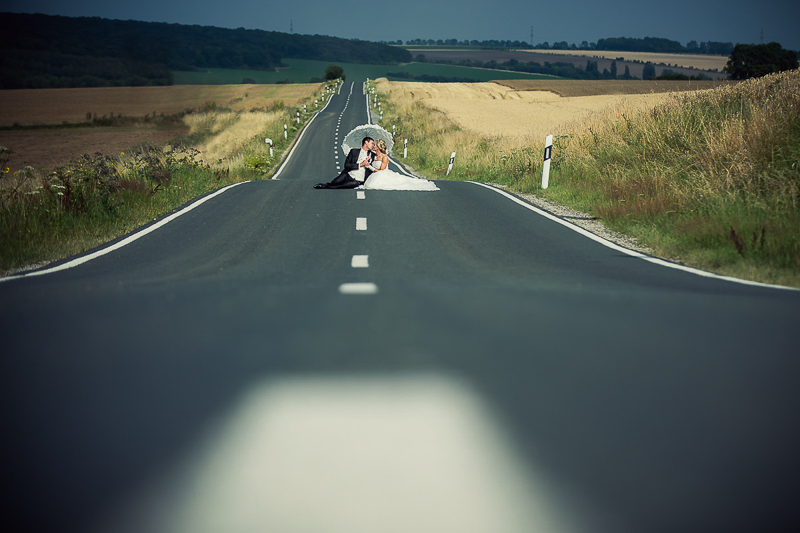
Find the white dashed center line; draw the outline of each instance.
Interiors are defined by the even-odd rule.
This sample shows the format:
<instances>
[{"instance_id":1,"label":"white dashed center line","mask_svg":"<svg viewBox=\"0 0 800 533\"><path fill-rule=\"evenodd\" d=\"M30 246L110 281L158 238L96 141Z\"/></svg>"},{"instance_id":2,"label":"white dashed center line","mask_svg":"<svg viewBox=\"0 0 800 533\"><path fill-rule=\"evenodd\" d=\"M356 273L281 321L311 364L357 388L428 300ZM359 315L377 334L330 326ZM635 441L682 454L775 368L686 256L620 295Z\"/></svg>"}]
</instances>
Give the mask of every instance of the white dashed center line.
<instances>
[{"instance_id":1,"label":"white dashed center line","mask_svg":"<svg viewBox=\"0 0 800 533\"><path fill-rule=\"evenodd\" d=\"M356 220L356 230L362 231L366 231L367 229L367 219L364 217L358 217Z\"/></svg>"},{"instance_id":2,"label":"white dashed center line","mask_svg":"<svg viewBox=\"0 0 800 533\"><path fill-rule=\"evenodd\" d=\"M364 200L365 198L365 191L356 191L357 193L357 199L360 200Z\"/></svg>"},{"instance_id":3,"label":"white dashed center line","mask_svg":"<svg viewBox=\"0 0 800 533\"><path fill-rule=\"evenodd\" d=\"M351 264L352 268L369 268L368 259L368 255L355 255L352 257Z\"/></svg>"},{"instance_id":4,"label":"white dashed center line","mask_svg":"<svg viewBox=\"0 0 800 533\"><path fill-rule=\"evenodd\" d=\"M346 283L339 286L339 292L343 294L374 294L378 292L378 287L373 283Z\"/></svg>"}]
</instances>

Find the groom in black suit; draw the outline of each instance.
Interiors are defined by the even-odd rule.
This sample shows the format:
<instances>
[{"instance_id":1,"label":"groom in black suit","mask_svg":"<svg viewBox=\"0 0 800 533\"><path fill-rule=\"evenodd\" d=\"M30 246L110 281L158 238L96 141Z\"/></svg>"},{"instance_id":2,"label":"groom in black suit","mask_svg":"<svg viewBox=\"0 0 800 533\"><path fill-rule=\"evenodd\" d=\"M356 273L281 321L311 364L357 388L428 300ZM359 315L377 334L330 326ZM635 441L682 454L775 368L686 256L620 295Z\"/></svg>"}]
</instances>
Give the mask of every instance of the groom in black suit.
<instances>
[{"instance_id":1,"label":"groom in black suit","mask_svg":"<svg viewBox=\"0 0 800 533\"><path fill-rule=\"evenodd\" d=\"M353 189L363 184L366 179L372 172L370 166L375 157L374 146L374 140L368 136L363 139L361 149L355 148L348 153L342 173L329 183L320 183L314 186L315 189Z\"/></svg>"}]
</instances>

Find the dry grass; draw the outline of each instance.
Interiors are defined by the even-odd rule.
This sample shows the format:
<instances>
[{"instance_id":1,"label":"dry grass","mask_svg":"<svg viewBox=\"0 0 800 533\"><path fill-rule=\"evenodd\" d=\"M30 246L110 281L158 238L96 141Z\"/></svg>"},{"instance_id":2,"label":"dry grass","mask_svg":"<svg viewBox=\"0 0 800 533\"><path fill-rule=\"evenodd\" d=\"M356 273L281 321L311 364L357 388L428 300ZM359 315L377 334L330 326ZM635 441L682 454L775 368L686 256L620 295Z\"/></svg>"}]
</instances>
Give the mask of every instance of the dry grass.
<instances>
[{"instance_id":1,"label":"dry grass","mask_svg":"<svg viewBox=\"0 0 800 533\"><path fill-rule=\"evenodd\" d=\"M684 54L674 54L616 51L601 51L597 50L587 51L559 50L538 50L529 50L533 53L583 57L591 58L596 57L611 59L617 59L621 57L625 60L630 61L651 62L657 64L664 64L703 70L721 70L727 64L728 56L716 55Z\"/></svg>"},{"instance_id":2,"label":"dry grass","mask_svg":"<svg viewBox=\"0 0 800 533\"><path fill-rule=\"evenodd\" d=\"M676 170L693 175L691 180L675 179L663 170L648 177L650 185L665 177L673 190L669 194L682 200L729 191L756 197L767 194L793 203L788 206L797 209L798 183L765 173L765 167L788 155L780 153L800 114L800 71L790 71L698 93L672 95L648 111L637 116L628 113L615 119L611 116L588 125L595 135L601 136L605 146L641 146L648 155L648 163L654 167L671 168L677 160L685 162ZM594 146L574 135L561 146L571 157L593 159ZM634 122L627 121L634 116Z\"/></svg>"},{"instance_id":3,"label":"dry grass","mask_svg":"<svg viewBox=\"0 0 800 533\"><path fill-rule=\"evenodd\" d=\"M277 111L269 112L259 112L250 113L216 112L188 115L185 119L190 128L190 133L207 132L207 139L196 147L201 152L203 161L215 168L229 169L241 167L245 150L248 155L257 155L263 153L268 153L268 146L263 142L264 132L274 130L283 124L286 118L285 114ZM253 138L257 138L257 142L253 142Z\"/></svg>"}]
</instances>

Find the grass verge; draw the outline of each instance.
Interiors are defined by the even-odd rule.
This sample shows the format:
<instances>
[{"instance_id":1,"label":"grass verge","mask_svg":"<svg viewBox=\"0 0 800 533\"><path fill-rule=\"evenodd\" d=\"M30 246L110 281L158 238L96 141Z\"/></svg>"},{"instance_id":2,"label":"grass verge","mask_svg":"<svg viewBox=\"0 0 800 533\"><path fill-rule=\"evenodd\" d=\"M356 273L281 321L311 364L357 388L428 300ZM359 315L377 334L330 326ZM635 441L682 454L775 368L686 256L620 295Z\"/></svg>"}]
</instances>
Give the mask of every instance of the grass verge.
<instances>
[{"instance_id":1,"label":"grass verge","mask_svg":"<svg viewBox=\"0 0 800 533\"><path fill-rule=\"evenodd\" d=\"M621 111L565 131L556 137L549 189L543 191L540 186L543 145L534 143L509 144L508 140L485 138L463 131L443 113L427 107L420 102L386 101L386 91L378 84L383 100L384 124L396 125L399 135L409 138L409 164L432 179L444 179L450 151L458 151L458 164L448 178L500 183L520 192L532 193L600 217L608 228L633 236L662 256L721 274L770 283L800 286L800 71L795 70L706 91L678 94L649 111L629 115Z\"/></svg>"}]
</instances>

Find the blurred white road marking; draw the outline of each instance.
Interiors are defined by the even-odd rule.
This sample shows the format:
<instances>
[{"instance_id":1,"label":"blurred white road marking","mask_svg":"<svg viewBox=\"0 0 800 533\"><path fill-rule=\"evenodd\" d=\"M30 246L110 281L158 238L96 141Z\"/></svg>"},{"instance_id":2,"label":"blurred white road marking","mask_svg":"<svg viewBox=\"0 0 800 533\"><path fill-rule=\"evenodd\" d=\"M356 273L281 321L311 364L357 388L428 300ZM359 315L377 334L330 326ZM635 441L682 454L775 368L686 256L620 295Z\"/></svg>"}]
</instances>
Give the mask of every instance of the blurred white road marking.
<instances>
[{"instance_id":1,"label":"blurred white road marking","mask_svg":"<svg viewBox=\"0 0 800 533\"><path fill-rule=\"evenodd\" d=\"M365 199L365 191L356 191L357 193L357 199L361 200Z\"/></svg>"},{"instance_id":2,"label":"blurred white road marking","mask_svg":"<svg viewBox=\"0 0 800 533\"><path fill-rule=\"evenodd\" d=\"M257 383L239 398L222 421L195 450L183 467L161 481L136 505L114 517L119 523L107 524L109 530L135 524L139 531L186 533L252 532L399 533L514 533L575 531L581 512L574 502L561 501L554 487L519 454L494 414L474 391L459 379L423 375L395 377L297 377Z\"/></svg>"},{"instance_id":3,"label":"blurred white road marking","mask_svg":"<svg viewBox=\"0 0 800 533\"><path fill-rule=\"evenodd\" d=\"M368 259L368 255L353 255L351 262L351 268L369 268Z\"/></svg>"},{"instance_id":4,"label":"blurred white road marking","mask_svg":"<svg viewBox=\"0 0 800 533\"><path fill-rule=\"evenodd\" d=\"M343 294L375 294L378 292L378 288L376 284L372 283L344 283L339 286L339 292Z\"/></svg>"},{"instance_id":5,"label":"blurred white road marking","mask_svg":"<svg viewBox=\"0 0 800 533\"><path fill-rule=\"evenodd\" d=\"M364 217L358 217L356 220L356 230L363 231L367 230L367 219Z\"/></svg>"}]
</instances>

